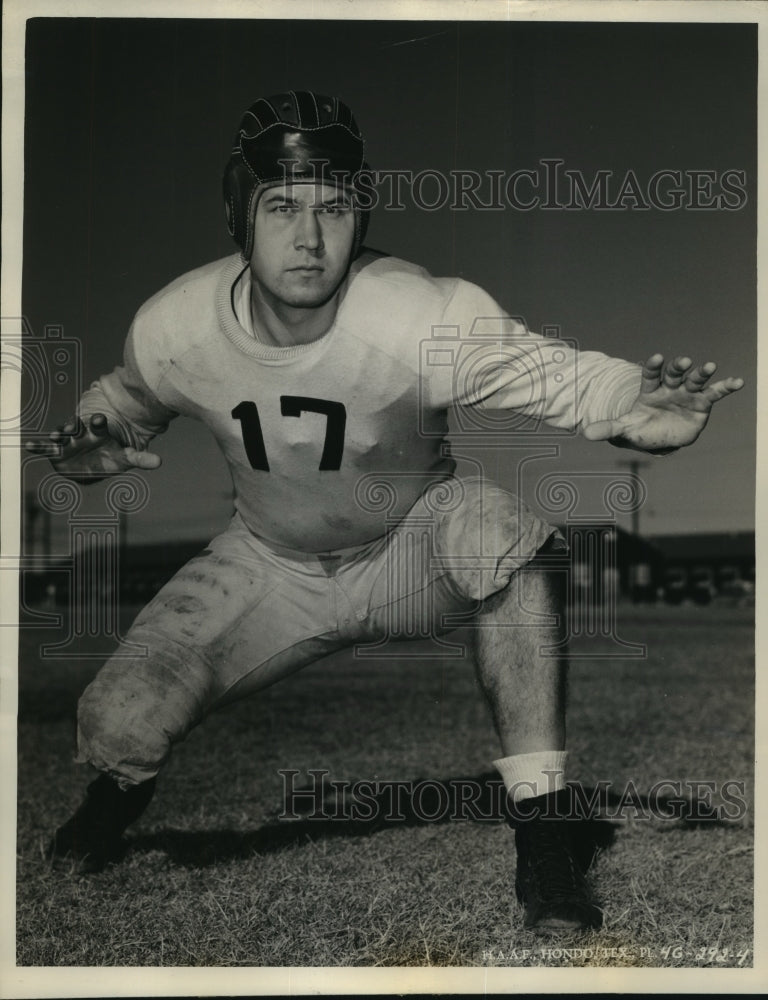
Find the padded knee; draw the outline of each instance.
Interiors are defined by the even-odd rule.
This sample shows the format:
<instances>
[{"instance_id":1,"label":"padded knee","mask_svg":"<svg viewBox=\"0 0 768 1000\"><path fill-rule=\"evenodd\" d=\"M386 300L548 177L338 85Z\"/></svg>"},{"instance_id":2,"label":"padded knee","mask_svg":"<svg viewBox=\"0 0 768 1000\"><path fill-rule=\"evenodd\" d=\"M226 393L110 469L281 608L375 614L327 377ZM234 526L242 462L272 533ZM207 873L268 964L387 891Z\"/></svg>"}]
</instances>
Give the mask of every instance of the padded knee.
<instances>
[{"instance_id":1,"label":"padded knee","mask_svg":"<svg viewBox=\"0 0 768 1000\"><path fill-rule=\"evenodd\" d=\"M516 496L487 480L478 477L453 481L460 486L454 488L455 497L437 512L436 545L438 559L449 572L453 583L463 597L477 602L506 587L515 572L533 560L545 543L564 552L566 544L558 529L542 519Z\"/></svg>"},{"instance_id":2,"label":"padded knee","mask_svg":"<svg viewBox=\"0 0 768 1000\"><path fill-rule=\"evenodd\" d=\"M197 653L158 636L132 631L131 639L149 646L148 657L111 658L81 696L78 711L78 762L90 762L97 768L114 776L123 787L144 781L156 775L169 756L173 745L183 739L204 715L210 684L208 665Z\"/></svg>"}]
</instances>

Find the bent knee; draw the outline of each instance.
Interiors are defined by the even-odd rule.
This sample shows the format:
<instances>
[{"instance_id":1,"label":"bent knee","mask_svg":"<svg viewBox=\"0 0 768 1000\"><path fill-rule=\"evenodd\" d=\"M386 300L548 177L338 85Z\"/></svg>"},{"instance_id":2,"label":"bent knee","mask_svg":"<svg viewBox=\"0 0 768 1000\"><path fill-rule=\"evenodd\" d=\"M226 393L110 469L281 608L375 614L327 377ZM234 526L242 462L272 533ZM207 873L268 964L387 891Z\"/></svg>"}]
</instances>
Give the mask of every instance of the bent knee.
<instances>
[{"instance_id":1,"label":"bent knee","mask_svg":"<svg viewBox=\"0 0 768 1000\"><path fill-rule=\"evenodd\" d=\"M436 543L437 555L448 572L454 585L464 597L474 600L482 600L506 587L516 572L533 561L544 547L549 545L564 551L567 546L558 529L541 518L517 496L482 478L459 480L460 486L454 493L454 498L437 517Z\"/></svg>"},{"instance_id":2,"label":"bent knee","mask_svg":"<svg viewBox=\"0 0 768 1000\"><path fill-rule=\"evenodd\" d=\"M90 696L87 691L81 699L78 710L77 760L82 763L89 763L99 770L107 772L125 783L138 783L156 775L170 755L172 743L171 736L137 714L128 715L109 700Z\"/></svg>"},{"instance_id":3,"label":"bent knee","mask_svg":"<svg viewBox=\"0 0 768 1000\"><path fill-rule=\"evenodd\" d=\"M147 780L158 772L170 755L173 745L183 739L202 717L206 706L207 685L202 670L187 658L185 671L178 655L159 664L153 658L110 660L82 695L78 708L78 760L92 765L130 783Z\"/></svg>"}]
</instances>

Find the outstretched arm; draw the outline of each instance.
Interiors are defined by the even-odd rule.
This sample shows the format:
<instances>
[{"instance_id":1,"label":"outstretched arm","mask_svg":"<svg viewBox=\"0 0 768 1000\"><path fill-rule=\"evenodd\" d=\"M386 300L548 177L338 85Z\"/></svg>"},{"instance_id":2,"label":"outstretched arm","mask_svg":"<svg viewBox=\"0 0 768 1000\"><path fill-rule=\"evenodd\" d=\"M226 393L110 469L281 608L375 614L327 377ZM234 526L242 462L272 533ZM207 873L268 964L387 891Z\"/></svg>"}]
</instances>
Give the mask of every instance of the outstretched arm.
<instances>
[{"instance_id":1,"label":"outstretched arm","mask_svg":"<svg viewBox=\"0 0 768 1000\"><path fill-rule=\"evenodd\" d=\"M110 431L106 416L100 413L95 413L85 419L75 416L50 434L48 442L31 441L25 444L27 452L48 457L55 470L67 478L81 482L93 482L134 468L147 470L159 467L162 460L158 454L124 445Z\"/></svg>"},{"instance_id":2,"label":"outstretched arm","mask_svg":"<svg viewBox=\"0 0 768 1000\"><path fill-rule=\"evenodd\" d=\"M618 419L595 422L584 428L583 433L588 440L609 440L613 445L659 454L664 454L693 443L705 427L714 404L743 387L744 379L731 377L714 382L710 381L716 370L715 362L708 362L695 367L689 357L678 357L666 364L662 355L654 354L643 365L640 393L631 408Z\"/></svg>"}]
</instances>

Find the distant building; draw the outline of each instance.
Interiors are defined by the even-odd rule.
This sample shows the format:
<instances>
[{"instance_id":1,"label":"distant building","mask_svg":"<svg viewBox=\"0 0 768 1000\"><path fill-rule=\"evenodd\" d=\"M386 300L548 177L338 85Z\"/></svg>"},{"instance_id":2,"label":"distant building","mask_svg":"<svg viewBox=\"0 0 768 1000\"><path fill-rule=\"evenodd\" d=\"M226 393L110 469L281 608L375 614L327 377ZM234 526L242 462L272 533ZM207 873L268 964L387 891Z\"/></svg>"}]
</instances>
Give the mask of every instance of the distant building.
<instances>
[{"instance_id":1,"label":"distant building","mask_svg":"<svg viewBox=\"0 0 768 1000\"><path fill-rule=\"evenodd\" d=\"M663 554L645 538L636 536L610 522L604 523L576 524L572 523L560 527L569 544L570 594L572 600L602 603L622 597L630 597L636 600L650 600L655 598L657 585L663 574Z\"/></svg>"},{"instance_id":2,"label":"distant building","mask_svg":"<svg viewBox=\"0 0 768 1000\"><path fill-rule=\"evenodd\" d=\"M755 571L755 533L742 531L731 532L680 534L658 536L648 539L662 552L664 571L663 590L666 598L673 601L690 597L703 603L719 594L747 597L754 593Z\"/></svg>"}]
</instances>

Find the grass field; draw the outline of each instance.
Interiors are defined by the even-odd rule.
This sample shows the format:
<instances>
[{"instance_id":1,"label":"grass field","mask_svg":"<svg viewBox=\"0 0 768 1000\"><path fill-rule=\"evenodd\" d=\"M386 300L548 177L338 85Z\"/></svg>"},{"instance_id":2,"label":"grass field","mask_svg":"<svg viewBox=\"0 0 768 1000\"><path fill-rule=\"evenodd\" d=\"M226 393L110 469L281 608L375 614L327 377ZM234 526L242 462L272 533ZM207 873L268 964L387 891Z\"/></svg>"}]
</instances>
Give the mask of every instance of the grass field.
<instances>
[{"instance_id":1,"label":"grass field","mask_svg":"<svg viewBox=\"0 0 768 1000\"><path fill-rule=\"evenodd\" d=\"M161 777L157 797L131 833L131 848L123 863L89 878L53 871L42 855L51 832L79 802L88 774L72 764L75 701L99 662L40 658L39 644L57 640L55 630L22 629L19 725L17 962L26 966L558 966L751 967L752 963L753 609L714 604L707 607L620 607L619 632L624 640L647 644L646 658L592 658L606 649L579 639L571 672L570 775L588 785L607 780L620 792L630 781L643 794L657 781L744 781L748 811L738 821L698 825L634 815L616 821L616 841L596 862L593 879L606 916L602 932L542 938L524 930L513 891L514 845L509 829L498 820L356 822L348 820L278 820L284 799L283 769L296 769L305 783L309 769L323 769L335 780L453 779L472 775L485 783L498 745L468 662L413 657L416 647L401 646L396 660L359 660L349 652L317 664L263 694L212 717L180 746Z\"/></svg>"}]
</instances>

